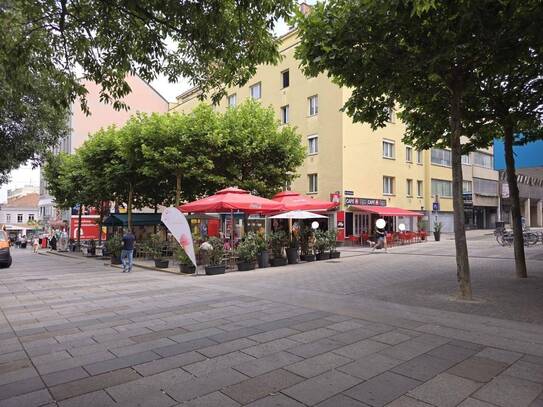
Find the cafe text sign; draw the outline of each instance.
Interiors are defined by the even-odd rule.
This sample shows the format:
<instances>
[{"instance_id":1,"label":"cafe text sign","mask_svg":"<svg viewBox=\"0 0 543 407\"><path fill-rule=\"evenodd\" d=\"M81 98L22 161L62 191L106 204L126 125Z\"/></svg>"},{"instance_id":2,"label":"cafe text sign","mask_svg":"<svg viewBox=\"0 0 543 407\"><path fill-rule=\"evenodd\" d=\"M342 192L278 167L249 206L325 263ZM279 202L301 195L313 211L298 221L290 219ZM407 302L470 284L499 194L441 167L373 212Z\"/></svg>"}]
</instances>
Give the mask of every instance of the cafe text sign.
<instances>
[{"instance_id":1,"label":"cafe text sign","mask_svg":"<svg viewBox=\"0 0 543 407\"><path fill-rule=\"evenodd\" d=\"M384 199L373 199L365 198L349 197L345 197L345 206L356 205L378 206L386 206L386 200Z\"/></svg>"}]
</instances>

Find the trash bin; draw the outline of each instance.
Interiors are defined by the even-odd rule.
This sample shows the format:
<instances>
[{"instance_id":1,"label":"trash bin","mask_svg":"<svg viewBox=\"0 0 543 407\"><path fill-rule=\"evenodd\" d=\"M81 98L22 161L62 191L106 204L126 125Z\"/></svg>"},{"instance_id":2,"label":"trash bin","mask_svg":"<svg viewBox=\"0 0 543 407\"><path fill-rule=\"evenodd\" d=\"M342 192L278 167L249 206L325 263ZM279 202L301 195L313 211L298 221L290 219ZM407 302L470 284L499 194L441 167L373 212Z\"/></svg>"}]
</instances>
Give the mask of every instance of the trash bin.
<instances>
[{"instance_id":1,"label":"trash bin","mask_svg":"<svg viewBox=\"0 0 543 407\"><path fill-rule=\"evenodd\" d=\"M505 226L505 222L503 221L496 221L495 224L495 228L498 229L503 229Z\"/></svg>"}]
</instances>

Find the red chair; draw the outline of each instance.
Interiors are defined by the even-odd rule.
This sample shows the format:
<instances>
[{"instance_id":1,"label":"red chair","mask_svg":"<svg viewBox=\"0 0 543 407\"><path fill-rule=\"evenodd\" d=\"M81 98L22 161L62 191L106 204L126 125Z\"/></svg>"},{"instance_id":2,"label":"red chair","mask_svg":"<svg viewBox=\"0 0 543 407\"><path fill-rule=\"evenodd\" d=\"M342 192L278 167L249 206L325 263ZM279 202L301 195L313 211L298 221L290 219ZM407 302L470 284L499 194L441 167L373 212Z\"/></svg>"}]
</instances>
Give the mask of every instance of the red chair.
<instances>
[{"instance_id":1,"label":"red chair","mask_svg":"<svg viewBox=\"0 0 543 407\"><path fill-rule=\"evenodd\" d=\"M390 233L387 233L386 235L386 239L387 245L388 247L392 247L394 246L394 242L395 238L394 234Z\"/></svg>"},{"instance_id":2,"label":"red chair","mask_svg":"<svg viewBox=\"0 0 543 407\"><path fill-rule=\"evenodd\" d=\"M360 244L363 246L365 246L367 243L369 239L369 234L367 233L362 233L360 239Z\"/></svg>"}]
</instances>

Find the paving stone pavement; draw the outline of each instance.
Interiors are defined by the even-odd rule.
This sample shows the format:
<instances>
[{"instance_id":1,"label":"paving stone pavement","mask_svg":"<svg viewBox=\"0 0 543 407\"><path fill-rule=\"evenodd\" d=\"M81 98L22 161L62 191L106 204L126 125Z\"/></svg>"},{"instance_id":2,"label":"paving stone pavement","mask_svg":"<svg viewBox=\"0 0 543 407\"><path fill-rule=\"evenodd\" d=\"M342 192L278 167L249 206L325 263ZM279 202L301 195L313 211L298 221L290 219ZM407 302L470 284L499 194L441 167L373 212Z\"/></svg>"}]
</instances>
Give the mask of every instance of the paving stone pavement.
<instances>
[{"instance_id":1,"label":"paving stone pavement","mask_svg":"<svg viewBox=\"0 0 543 407\"><path fill-rule=\"evenodd\" d=\"M380 290L380 284L395 286L402 277L397 273L398 256L366 256L352 255L333 263L308 264L212 277L190 277L140 269L127 275L99 260L64 257L14 249L14 265L0 272L0 406L176 406L195 407L214 406L427 407L523 407L543 406L543 325L493 318L482 307L478 313L470 303L461 313L376 299L376 295L363 295L356 285L363 281ZM361 280L352 274L358 265L379 259L378 273ZM401 260L407 270L427 262L423 257L409 256ZM350 276L354 279L349 291L342 288ZM451 242L444 241L439 245L449 251Z\"/></svg>"}]
</instances>

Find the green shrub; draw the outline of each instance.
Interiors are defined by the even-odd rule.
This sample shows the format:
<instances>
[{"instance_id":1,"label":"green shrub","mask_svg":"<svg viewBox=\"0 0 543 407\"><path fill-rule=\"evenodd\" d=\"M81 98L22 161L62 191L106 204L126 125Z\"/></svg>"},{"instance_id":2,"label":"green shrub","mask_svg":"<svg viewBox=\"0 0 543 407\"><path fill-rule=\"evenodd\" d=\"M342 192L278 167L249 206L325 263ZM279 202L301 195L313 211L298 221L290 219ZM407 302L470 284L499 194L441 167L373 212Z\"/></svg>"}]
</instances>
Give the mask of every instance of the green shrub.
<instances>
[{"instance_id":1,"label":"green shrub","mask_svg":"<svg viewBox=\"0 0 543 407\"><path fill-rule=\"evenodd\" d=\"M287 234L283 231L278 231L270 234L269 239L273 257L276 258L283 258L283 249L288 245L288 239Z\"/></svg>"},{"instance_id":2,"label":"green shrub","mask_svg":"<svg viewBox=\"0 0 543 407\"><path fill-rule=\"evenodd\" d=\"M207 241L212 247L212 249L208 251L208 258L210 266L217 266L222 264L223 259L225 252L224 248L224 244L222 240L216 237L212 237Z\"/></svg>"},{"instance_id":3,"label":"green shrub","mask_svg":"<svg viewBox=\"0 0 543 407\"><path fill-rule=\"evenodd\" d=\"M254 233L250 231L237 246L236 253L241 263L253 263L256 261L259 250L258 236Z\"/></svg>"},{"instance_id":4,"label":"green shrub","mask_svg":"<svg viewBox=\"0 0 543 407\"><path fill-rule=\"evenodd\" d=\"M116 235L111 237L105 242L106 247L108 251L112 256L117 257L117 258L121 256L122 246L123 244L121 236Z\"/></svg>"}]
</instances>

